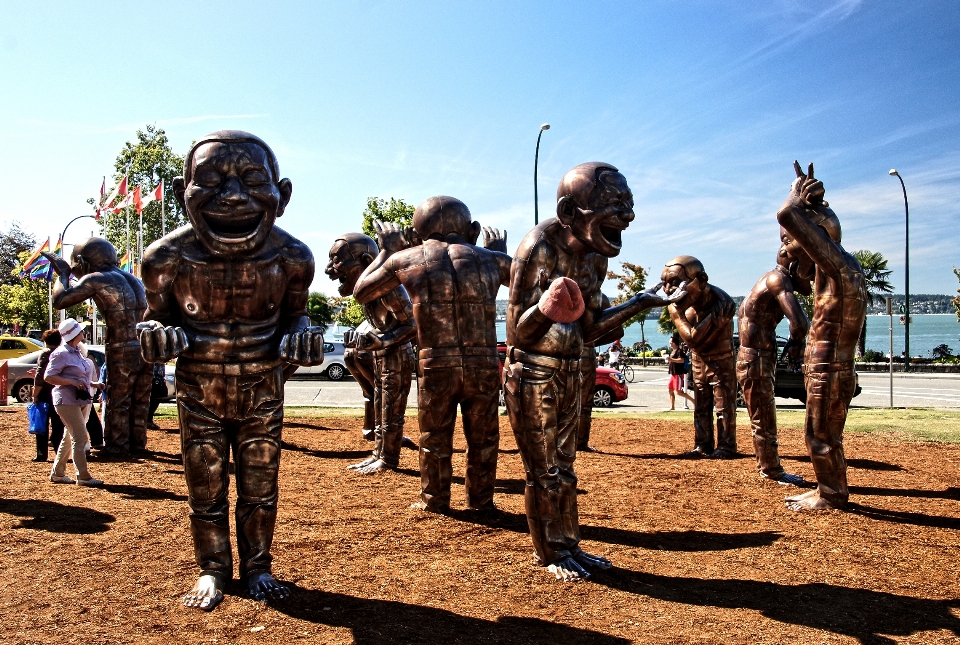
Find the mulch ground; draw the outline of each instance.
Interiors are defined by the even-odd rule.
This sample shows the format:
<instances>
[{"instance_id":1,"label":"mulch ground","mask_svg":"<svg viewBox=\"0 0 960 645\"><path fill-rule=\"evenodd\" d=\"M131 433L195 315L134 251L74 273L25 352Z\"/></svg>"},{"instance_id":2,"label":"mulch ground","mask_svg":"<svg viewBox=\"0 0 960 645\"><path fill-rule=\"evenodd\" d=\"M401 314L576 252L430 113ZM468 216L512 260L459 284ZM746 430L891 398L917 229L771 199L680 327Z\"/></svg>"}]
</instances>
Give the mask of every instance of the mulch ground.
<instances>
[{"instance_id":1,"label":"mulch ground","mask_svg":"<svg viewBox=\"0 0 960 645\"><path fill-rule=\"evenodd\" d=\"M905 643L957 642L960 637L960 593L956 563L960 544L960 446L902 442L872 435L849 435L846 442L854 505L850 512L791 513L782 498L795 490L759 480L750 457L729 461L687 461L676 457L693 443L689 422L605 418L595 421L593 443L604 452L577 457L584 549L610 558L616 567L584 583L562 584L534 564L523 511L523 471L507 420L503 418L497 502L503 514L491 519L456 510L448 518L408 509L420 490L415 452L403 451L401 470L366 478L344 469L368 453L359 418L289 419L284 430L280 511L273 551L277 576L294 587L291 599L271 605L251 601L236 581L212 614L180 607L179 600L196 578L175 420L163 420L164 430L149 433L151 456L134 463L93 463L92 472L108 483L98 490L47 483L49 465L30 463L32 442L23 409L0 409L0 640L7 643L429 643ZM782 454L788 470L813 477L798 429L782 431ZM454 504L462 508L462 477L455 478ZM749 432L741 426L740 448L749 454ZM462 476L463 453L455 454L455 475ZM416 419L408 419L407 434L416 437Z\"/></svg>"}]
</instances>

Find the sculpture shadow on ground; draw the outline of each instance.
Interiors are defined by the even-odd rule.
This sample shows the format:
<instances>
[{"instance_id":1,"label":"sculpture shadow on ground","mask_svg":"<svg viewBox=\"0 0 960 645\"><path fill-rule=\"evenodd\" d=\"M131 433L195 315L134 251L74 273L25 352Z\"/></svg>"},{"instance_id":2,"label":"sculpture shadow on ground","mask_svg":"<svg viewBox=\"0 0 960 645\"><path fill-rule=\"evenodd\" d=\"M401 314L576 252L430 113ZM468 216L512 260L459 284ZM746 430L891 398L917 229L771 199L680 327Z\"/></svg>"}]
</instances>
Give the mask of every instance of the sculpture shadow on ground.
<instances>
[{"instance_id":1,"label":"sculpture shadow on ground","mask_svg":"<svg viewBox=\"0 0 960 645\"><path fill-rule=\"evenodd\" d=\"M943 499L956 501L960 501L960 488L954 487L949 487L942 491L919 489L903 489L867 486L850 486L849 490L851 494L859 495L904 497L936 499Z\"/></svg>"},{"instance_id":2,"label":"sculpture shadow on ground","mask_svg":"<svg viewBox=\"0 0 960 645\"><path fill-rule=\"evenodd\" d=\"M764 531L748 533L720 533L694 530L684 531L662 531L642 532L599 526L581 525L581 535L583 539L653 550L681 552L720 551L769 546L784 536L780 533L775 531Z\"/></svg>"},{"instance_id":3,"label":"sculpture shadow on ground","mask_svg":"<svg viewBox=\"0 0 960 645\"><path fill-rule=\"evenodd\" d=\"M863 589L819 583L792 585L746 580L672 577L621 569L596 574L591 580L595 583L637 595L676 603L725 609L745 609L757 611L769 619L855 638L865 644L892 644L896 642L891 636L901 637L928 630L948 630L960 637L960 620L950 610L960 608L960 598L944 601L923 599Z\"/></svg>"},{"instance_id":4,"label":"sculpture shadow on ground","mask_svg":"<svg viewBox=\"0 0 960 645\"><path fill-rule=\"evenodd\" d=\"M142 451L142 457L154 461L162 463L178 464L182 464L182 455L153 450L147 450Z\"/></svg>"},{"instance_id":5,"label":"sculpture shadow on ground","mask_svg":"<svg viewBox=\"0 0 960 645\"><path fill-rule=\"evenodd\" d=\"M667 453L651 453L643 454L617 453L601 450L597 450L594 454L601 454L605 456L609 456L639 459L685 460L708 460L708 457L696 456L691 456L686 452L669 454ZM745 459L754 459L755 455L743 453L737 453L737 454L718 461L735 461Z\"/></svg>"},{"instance_id":6,"label":"sculpture shadow on ground","mask_svg":"<svg viewBox=\"0 0 960 645\"><path fill-rule=\"evenodd\" d=\"M347 431L343 428L333 428L318 424L314 424L299 422L284 421L283 427L288 428L300 428L321 431L332 431L336 432Z\"/></svg>"},{"instance_id":7,"label":"sculpture shadow on ground","mask_svg":"<svg viewBox=\"0 0 960 645\"><path fill-rule=\"evenodd\" d=\"M115 521L115 516L90 508L68 505L42 500L1 499L0 504L0 512L23 518L14 529L29 529L56 533L79 534L88 534L101 533L110 529L109 524Z\"/></svg>"},{"instance_id":8,"label":"sculpture shadow on ground","mask_svg":"<svg viewBox=\"0 0 960 645\"><path fill-rule=\"evenodd\" d=\"M103 489L111 493L122 496L127 499L138 500L158 500L187 501L188 496L163 489L133 485L109 484L104 484Z\"/></svg>"},{"instance_id":9,"label":"sculpture shadow on ground","mask_svg":"<svg viewBox=\"0 0 960 645\"><path fill-rule=\"evenodd\" d=\"M848 512L860 515L874 520L928 527L951 529L955 530L960 529L960 518L956 517L938 516L919 513L895 511L867 506L851 502L848 506Z\"/></svg>"},{"instance_id":10,"label":"sculpture shadow on ground","mask_svg":"<svg viewBox=\"0 0 960 645\"><path fill-rule=\"evenodd\" d=\"M848 467L857 469L885 471L905 471L906 469L899 465L870 459L856 458L858 459L846 459ZM793 461L810 463L812 459L807 455L781 455L781 461Z\"/></svg>"},{"instance_id":11,"label":"sculpture shadow on ground","mask_svg":"<svg viewBox=\"0 0 960 645\"><path fill-rule=\"evenodd\" d=\"M363 459L371 454L371 450L318 450L306 448L301 446L284 441L281 441L281 450L288 451L298 452L307 456L322 459Z\"/></svg>"},{"instance_id":12,"label":"sculpture shadow on ground","mask_svg":"<svg viewBox=\"0 0 960 645\"><path fill-rule=\"evenodd\" d=\"M291 584L291 596L286 600L270 603L274 609L288 616L320 625L350 629L356 645L380 645L387 642L419 644L417 643L496 643L500 644L533 643L576 645L618 645L628 643L626 639L535 618L511 616L503 616L495 620L490 620L466 616L443 609L392 601L371 599L307 589Z\"/></svg>"}]
</instances>

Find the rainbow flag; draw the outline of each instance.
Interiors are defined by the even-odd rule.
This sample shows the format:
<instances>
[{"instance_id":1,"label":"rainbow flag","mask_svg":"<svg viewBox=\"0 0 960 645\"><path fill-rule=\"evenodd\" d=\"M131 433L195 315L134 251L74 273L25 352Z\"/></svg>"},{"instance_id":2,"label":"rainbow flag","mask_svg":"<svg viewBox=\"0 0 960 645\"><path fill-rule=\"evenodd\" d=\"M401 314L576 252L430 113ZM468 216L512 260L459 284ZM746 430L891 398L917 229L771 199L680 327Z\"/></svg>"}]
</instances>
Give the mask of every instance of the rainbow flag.
<instances>
[{"instance_id":1,"label":"rainbow flag","mask_svg":"<svg viewBox=\"0 0 960 645\"><path fill-rule=\"evenodd\" d=\"M30 274L32 268L38 261L46 264L50 263L41 254L42 252L50 250L50 239L48 238L44 243L39 246L25 263L20 273L21 277L25 277Z\"/></svg>"},{"instance_id":2,"label":"rainbow flag","mask_svg":"<svg viewBox=\"0 0 960 645\"><path fill-rule=\"evenodd\" d=\"M62 238L58 238L58 242L56 244L54 248L53 253L61 257L63 257L62 248Z\"/></svg>"},{"instance_id":3,"label":"rainbow flag","mask_svg":"<svg viewBox=\"0 0 960 645\"><path fill-rule=\"evenodd\" d=\"M120 260L120 269L132 273L133 269L133 263L128 250Z\"/></svg>"}]
</instances>

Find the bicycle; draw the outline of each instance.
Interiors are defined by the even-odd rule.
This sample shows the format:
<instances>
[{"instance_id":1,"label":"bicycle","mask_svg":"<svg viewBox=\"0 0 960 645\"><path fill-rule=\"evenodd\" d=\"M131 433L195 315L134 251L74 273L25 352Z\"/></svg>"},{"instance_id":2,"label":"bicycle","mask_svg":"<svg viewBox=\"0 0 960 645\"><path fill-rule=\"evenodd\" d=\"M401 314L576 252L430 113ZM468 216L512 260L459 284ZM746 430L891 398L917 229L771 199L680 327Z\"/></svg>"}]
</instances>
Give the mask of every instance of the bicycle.
<instances>
[{"instance_id":1,"label":"bicycle","mask_svg":"<svg viewBox=\"0 0 960 645\"><path fill-rule=\"evenodd\" d=\"M621 373L628 382L632 383L634 382L635 374L634 369L630 365L626 364L622 365L618 363L614 368ZM611 367L614 367L612 364Z\"/></svg>"}]
</instances>

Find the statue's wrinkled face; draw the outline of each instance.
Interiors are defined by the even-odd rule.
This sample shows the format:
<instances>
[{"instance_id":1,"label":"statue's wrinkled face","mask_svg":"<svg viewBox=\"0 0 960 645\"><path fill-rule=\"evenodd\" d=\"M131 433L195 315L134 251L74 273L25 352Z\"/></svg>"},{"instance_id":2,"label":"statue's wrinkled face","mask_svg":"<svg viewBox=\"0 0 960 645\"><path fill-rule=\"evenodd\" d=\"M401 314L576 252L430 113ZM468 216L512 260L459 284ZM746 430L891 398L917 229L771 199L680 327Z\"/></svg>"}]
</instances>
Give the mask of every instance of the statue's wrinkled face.
<instances>
[{"instance_id":1,"label":"statue's wrinkled face","mask_svg":"<svg viewBox=\"0 0 960 645\"><path fill-rule=\"evenodd\" d=\"M699 296L703 289L702 278L698 276L697 278L692 279L688 277L685 267L680 264L672 264L664 267L660 279L663 284L662 289L667 296L671 296L679 289L681 284L686 283L684 287L686 294L684 298L677 302L678 306L686 303L695 301Z\"/></svg>"},{"instance_id":2,"label":"statue's wrinkled face","mask_svg":"<svg viewBox=\"0 0 960 645\"><path fill-rule=\"evenodd\" d=\"M201 145L195 150L192 160L192 175L183 197L185 209L200 242L213 253L234 255L255 250L265 241L289 200L291 189L288 179L281 181L273 175L266 150L253 142L212 142Z\"/></svg>"},{"instance_id":3,"label":"statue's wrinkled face","mask_svg":"<svg viewBox=\"0 0 960 645\"><path fill-rule=\"evenodd\" d=\"M786 230L781 227L781 239L782 245L778 255L786 260L786 265L789 269L791 277L805 280L809 280L813 278L815 271L815 264L803 248Z\"/></svg>"},{"instance_id":4,"label":"statue's wrinkled face","mask_svg":"<svg viewBox=\"0 0 960 645\"><path fill-rule=\"evenodd\" d=\"M353 295L356 283L365 268L364 264L358 259L352 257L349 244L346 240L338 239L331 248L329 252L329 260L324 273L332 280L339 280L338 292L343 296L349 296Z\"/></svg>"},{"instance_id":5,"label":"statue's wrinkled face","mask_svg":"<svg viewBox=\"0 0 960 645\"><path fill-rule=\"evenodd\" d=\"M606 257L616 257L622 248L622 233L635 218L633 195L627 184L626 178L619 172L606 171L600 174L596 187L589 201L588 209L578 209L570 224L574 236L582 243L594 251Z\"/></svg>"}]
</instances>

